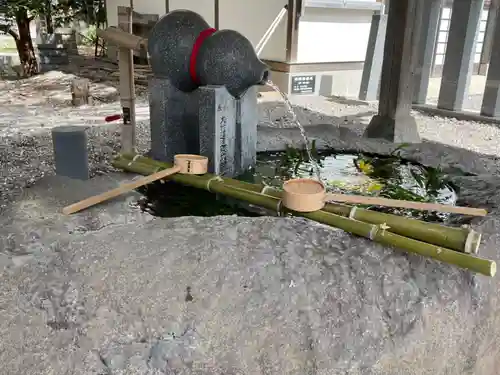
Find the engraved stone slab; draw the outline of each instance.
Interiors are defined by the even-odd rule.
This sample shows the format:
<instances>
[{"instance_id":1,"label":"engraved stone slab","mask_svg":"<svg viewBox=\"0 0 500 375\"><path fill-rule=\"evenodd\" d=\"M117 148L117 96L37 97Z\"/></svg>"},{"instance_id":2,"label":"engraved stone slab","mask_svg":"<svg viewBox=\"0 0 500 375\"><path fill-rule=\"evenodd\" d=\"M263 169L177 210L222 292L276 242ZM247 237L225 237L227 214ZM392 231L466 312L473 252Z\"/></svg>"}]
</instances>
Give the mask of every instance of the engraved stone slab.
<instances>
[{"instance_id":1,"label":"engraved stone slab","mask_svg":"<svg viewBox=\"0 0 500 375\"><path fill-rule=\"evenodd\" d=\"M199 102L199 126L200 154L209 158L209 172L220 175L231 177L239 172L235 162L236 148L236 101L224 87L207 86L198 88Z\"/></svg>"}]
</instances>

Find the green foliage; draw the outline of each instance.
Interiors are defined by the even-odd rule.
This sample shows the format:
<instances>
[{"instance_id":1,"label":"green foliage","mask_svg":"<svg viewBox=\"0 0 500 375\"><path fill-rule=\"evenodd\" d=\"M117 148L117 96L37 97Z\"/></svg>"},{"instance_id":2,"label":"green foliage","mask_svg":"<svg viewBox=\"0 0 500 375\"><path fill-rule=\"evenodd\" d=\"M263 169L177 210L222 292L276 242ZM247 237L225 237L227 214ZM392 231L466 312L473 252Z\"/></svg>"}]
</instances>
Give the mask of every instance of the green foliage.
<instances>
[{"instance_id":1,"label":"green foliage","mask_svg":"<svg viewBox=\"0 0 500 375\"><path fill-rule=\"evenodd\" d=\"M86 32L82 34L83 37L82 42L83 44L88 46L92 46L96 44L98 38L97 33L97 27L94 25L90 25Z\"/></svg>"},{"instance_id":2,"label":"green foliage","mask_svg":"<svg viewBox=\"0 0 500 375\"><path fill-rule=\"evenodd\" d=\"M6 27L15 24L16 17L22 11L26 11L31 19L38 16L45 17L49 16L53 18L53 22L56 27L64 25L76 18L84 20L89 24L103 23L106 21L105 0L0 0L0 26L3 26L3 31L5 31Z\"/></svg>"},{"instance_id":3,"label":"green foliage","mask_svg":"<svg viewBox=\"0 0 500 375\"><path fill-rule=\"evenodd\" d=\"M29 16L33 17L44 14L49 6L53 0L7 0L0 3L0 13L5 17L5 21L9 22L13 22L18 14L23 10L27 11Z\"/></svg>"}]
</instances>

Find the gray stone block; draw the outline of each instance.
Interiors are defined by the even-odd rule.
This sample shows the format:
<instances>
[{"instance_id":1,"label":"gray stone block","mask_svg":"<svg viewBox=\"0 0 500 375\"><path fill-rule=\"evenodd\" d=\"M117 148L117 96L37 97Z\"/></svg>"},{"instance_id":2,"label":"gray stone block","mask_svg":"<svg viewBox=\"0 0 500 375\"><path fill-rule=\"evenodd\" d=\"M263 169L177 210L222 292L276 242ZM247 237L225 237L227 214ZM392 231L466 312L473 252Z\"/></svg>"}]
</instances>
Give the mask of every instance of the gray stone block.
<instances>
[{"instance_id":1,"label":"gray stone block","mask_svg":"<svg viewBox=\"0 0 500 375\"><path fill-rule=\"evenodd\" d=\"M256 160L257 140L257 127L259 116L257 98L257 87L253 86L242 97L239 101L239 115L237 121L237 126L236 130L239 135L237 138L237 156L239 171L243 172L255 164Z\"/></svg>"},{"instance_id":2,"label":"gray stone block","mask_svg":"<svg viewBox=\"0 0 500 375\"><path fill-rule=\"evenodd\" d=\"M232 177L238 172L236 164L236 120L236 100L229 93L225 87L218 87L210 86L208 87L200 87L197 91L199 99L199 132L200 154L209 158L209 172L214 174Z\"/></svg>"},{"instance_id":3,"label":"gray stone block","mask_svg":"<svg viewBox=\"0 0 500 375\"><path fill-rule=\"evenodd\" d=\"M77 126L62 126L52 129L52 135L55 167L57 175L81 180L85 180L89 179L89 169L86 128Z\"/></svg>"},{"instance_id":4,"label":"gray stone block","mask_svg":"<svg viewBox=\"0 0 500 375\"><path fill-rule=\"evenodd\" d=\"M255 163L257 139L257 88L250 88L241 99L236 99L222 86L203 86L193 92L187 93L179 90L166 78L153 77L150 83L151 156L156 159L172 163L175 154L186 153L200 154L209 158L209 172L230 177L240 174Z\"/></svg>"},{"instance_id":5,"label":"gray stone block","mask_svg":"<svg viewBox=\"0 0 500 375\"><path fill-rule=\"evenodd\" d=\"M151 156L158 160L169 162L173 162L174 155L185 153L199 154L198 128L197 95L193 93L185 93L174 87L168 79L164 78L153 77L150 81L149 90L150 117L151 135Z\"/></svg>"},{"instance_id":6,"label":"gray stone block","mask_svg":"<svg viewBox=\"0 0 500 375\"><path fill-rule=\"evenodd\" d=\"M39 44L37 45L39 61L41 65L65 65L69 64L69 57L67 48L61 45L43 44Z\"/></svg>"}]
</instances>

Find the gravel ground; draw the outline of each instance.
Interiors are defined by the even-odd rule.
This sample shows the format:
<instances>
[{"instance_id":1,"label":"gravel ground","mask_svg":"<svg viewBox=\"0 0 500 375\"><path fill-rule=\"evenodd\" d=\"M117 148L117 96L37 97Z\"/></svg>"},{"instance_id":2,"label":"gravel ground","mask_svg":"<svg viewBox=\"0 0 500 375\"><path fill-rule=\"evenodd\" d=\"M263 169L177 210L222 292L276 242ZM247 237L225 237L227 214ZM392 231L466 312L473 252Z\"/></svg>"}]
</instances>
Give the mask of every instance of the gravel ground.
<instances>
[{"instance_id":1,"label":"gravel ground","mask_svg":"<svg viewBox=\"0 0 500 375\"><path fill-rule=\"evenodd\" d=\"M45 175L53 173L52 148L49 129L60 125L79 125L89 127L89 147L91 171L93 175L113 170L108 161L119 148L119 124L105 124L103 120L106 115L119 113L120 107L116 99L116 82L103 82L102 77L92 84L92 92L95 97L108 95L105 101L96 100L96 105L77 108L70 106L69 82L76 76L70 73L53 72L22 81L0 81L0 109L2 116L0 123L0 207L4 208L8 201ZM436 142L481 153L495 157L500 155L500 129L493 125L427 116L415 113L421 136L425 141ZM308 97L296 97L291 100L297 107L298 118L304 126L320 123L330 123L349 128L360 134L363 130L377 109L376 104L367 104L355 101L336 98ZM264 93L260 105L260 126L281 127L294 127L282 104L274 93ZM140 152L148 149L149 141L148 106L144 87L139 87L137 103L138 122L137 137ZM490 173L497 174L498 167Z\"/></svg>"}]
</instances>

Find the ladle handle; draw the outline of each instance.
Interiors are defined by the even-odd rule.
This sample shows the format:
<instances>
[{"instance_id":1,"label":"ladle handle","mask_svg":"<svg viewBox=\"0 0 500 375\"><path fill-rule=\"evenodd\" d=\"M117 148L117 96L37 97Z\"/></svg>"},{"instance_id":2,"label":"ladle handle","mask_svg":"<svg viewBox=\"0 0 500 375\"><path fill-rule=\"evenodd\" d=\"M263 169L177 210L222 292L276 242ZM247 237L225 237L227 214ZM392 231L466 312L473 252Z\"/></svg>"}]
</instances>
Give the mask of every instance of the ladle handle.
<instances>
[{"instance_id":1,"label":"ladle handle","mask_svg":"<svg viewBox=\"0 0 500 375\"><path fill-rule=\"evenodd\" d=\"M446 205L442 204L430 203L416 202L376 197L356 196L357 195L337 194L330 193L325 196L325 201L332 201L345 203L391 207L413 209L425 211L434 211L452 213L475 216L487 216L487 211L483 209Z\"/></svg>"},{"instance_id":2,"label":"ladle handle","mask_svg":"<svg viewBox=\"0 0 500 375\"><path fill-rule=\"evenodd\" d=\"M116 188L100 194L88 198L68 206L63 209L63 214L68 215L78 212L92 206L96 205L105 201L111 199L142 186L163 178L181 171L181 167L175 166L174 167L166 169L160 171L132 182L124 184Z\"/></svg>"}]
</instances>

